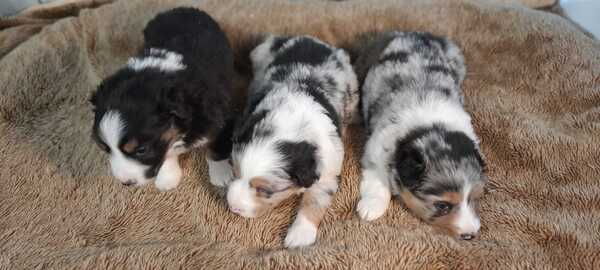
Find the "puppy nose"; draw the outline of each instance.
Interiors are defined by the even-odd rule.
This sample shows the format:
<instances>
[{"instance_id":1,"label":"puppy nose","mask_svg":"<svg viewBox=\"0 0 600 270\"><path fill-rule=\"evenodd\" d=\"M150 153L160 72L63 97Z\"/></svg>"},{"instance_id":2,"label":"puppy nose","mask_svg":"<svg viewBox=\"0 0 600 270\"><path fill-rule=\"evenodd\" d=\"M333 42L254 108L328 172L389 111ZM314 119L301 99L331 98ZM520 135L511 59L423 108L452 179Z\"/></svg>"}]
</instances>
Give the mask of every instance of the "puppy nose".
<instances>
[{"instance_id":1,"label":"puppy nose","mask_svg":"<svg viewBox=\"0 0 600 270\"><path fill-rule=\"evenodd\" d=\"M471 240L475 238L476 236L475 234L471 233L463 233L465 234L460 234L460 238L463 240Z\"/></svg>"},{"instance_id":2,"label":"puppy nose","mask_svg":"<svg viewBox=\"0 0 600 270\"><path fill-rule=\"evenodd\" d=\"M122 182L122 185L126 186L130 186L135 184L137 182L134 180L130 180L132 179L128 180L124 182Z\"/></svg>"},{"instance_id":3,"label":"puppy nose","mask_svg":"<svg viewBox=\"0 0 600 270\"><path fill-rule=\"evenodd\" d=\"M230 211L234 212L232 213L240 214L242 212L240 208L232 207L230 207Z\"/></svg>"}]
</instances>

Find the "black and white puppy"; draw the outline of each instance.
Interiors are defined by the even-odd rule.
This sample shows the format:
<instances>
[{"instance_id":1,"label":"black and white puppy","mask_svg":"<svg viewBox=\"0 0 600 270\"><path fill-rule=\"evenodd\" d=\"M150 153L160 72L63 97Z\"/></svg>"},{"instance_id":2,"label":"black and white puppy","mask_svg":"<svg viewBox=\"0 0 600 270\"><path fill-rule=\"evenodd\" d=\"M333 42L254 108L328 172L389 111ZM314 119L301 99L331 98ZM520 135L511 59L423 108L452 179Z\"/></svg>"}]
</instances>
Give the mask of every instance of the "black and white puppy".
<instances>
[{"instance_id":1,"label":"black and white puppy","mask_svg":"<svg viewBox=\"0 0 600 270\"><path fill-rule=\"evenodd\" d=\"M102 149L110 154L110 166L113 175L124 185L142 185L154 178L156 187L160 190L168 190L177 186L182 176L177 156L192 148L207 145L208 151L207 159L211 183L224 187L232 178L232 171L228 160L231 149L231 135L233 131L233 123L230 119L233 67L233 56L227 38L217 23L207 13L191 8L177 8L159 14L149 22L144 30L144 47L140 54L129 59L127 65L103 81L91 99L95 114L92 137Z\"/></svg>"},{"instance_id":2,"label":"black and white puppy","mask_svg":"<svg viewBox=\"0 0 600 270\"><path fill-rule=\"evenodd\" d=\"M316 240L318 226L330 203L332 195L337 189L344 153L341 135L344 123L351 120L357 109L359 98L357 81L348 56L344 50L335 48L309 36L289 37L278 37L270 36L252 51L251 56L255 77L250 89L250 94L244 118L234 133L232 159L236 178L228 187L227 200L231 211L244 217L255 217L265 213L292 195L303 193L297 216L284 241L285 247L296 247L310 245Z\"/></svg>"},{"instance_id":3,"label":"black and white puppy","mask_svg":"<svg viewBox=\"0 0 600 270\"><path fill-rule=\"evenodd\" d=\"M368 71L362 89L362 112L369 134L362 162L361 198L357 206L358 215L365 220L373 220L383 215L388 207L392 194L398 194L409 209L426 222L435 225L454 236L467 240L474 238L480 229L480 221L478 213L478 204L486 179L483 172L484 165L477 137L472 126L469 114L464 110L461 84L465 75L464 59L458 47L446 38L436 37L430 34L413 32L409 33L395 32L383 35L371 43L356 64L366 66Z\"/></svg>"}]
</instances>

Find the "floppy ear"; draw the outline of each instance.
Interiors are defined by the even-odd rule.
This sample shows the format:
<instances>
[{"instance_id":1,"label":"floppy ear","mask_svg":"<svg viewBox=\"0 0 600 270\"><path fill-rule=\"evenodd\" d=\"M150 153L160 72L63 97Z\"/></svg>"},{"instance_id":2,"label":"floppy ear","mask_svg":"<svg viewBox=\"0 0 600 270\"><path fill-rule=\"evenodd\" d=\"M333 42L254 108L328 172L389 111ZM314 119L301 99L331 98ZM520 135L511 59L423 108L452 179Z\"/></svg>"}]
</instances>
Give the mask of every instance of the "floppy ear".
<instances>
[{"instance_id":1,"label":"floppy ear","mask_svg":"<svg viewBox=\"0 0 600 270\"><path fill-rule=\"evenodd\" d=\"M278 144L279 151L282 155L287 165L285 170L295 184L301 187L309 188L314 182L318 180L319 176L316 171L317 167L316 153L317 147L305 141L299 142L283 142Z\"/></svg>"},{"instance_id":2,"label":"floppy ear","mask_svg":"<svg viewBox=\"0 0 600 270\"><path fill-rule=\"evenodd\" d=\"M188 89L186 89L177 85L176 79L169 79L169 80L166 86L162 91L162 104L161 108L164 113L169 115L181 121L186 122L191 121L193 114L193 109L189 104L191 101L188 93Z\"/></svg>"},{"instance_id":3,"label":"floppy ear","mask_svg":"<svg viewBox=\"0 0 600 270\"><path fill-rule=\"evenodd\" d=\"M426 166L422 153L412 145L400 145L396 150L395 159L393 164L396 170L397 180L401 182L403 186L411 190L418 188L421 184L422 176Z\"/></svg>"}]
</instances>

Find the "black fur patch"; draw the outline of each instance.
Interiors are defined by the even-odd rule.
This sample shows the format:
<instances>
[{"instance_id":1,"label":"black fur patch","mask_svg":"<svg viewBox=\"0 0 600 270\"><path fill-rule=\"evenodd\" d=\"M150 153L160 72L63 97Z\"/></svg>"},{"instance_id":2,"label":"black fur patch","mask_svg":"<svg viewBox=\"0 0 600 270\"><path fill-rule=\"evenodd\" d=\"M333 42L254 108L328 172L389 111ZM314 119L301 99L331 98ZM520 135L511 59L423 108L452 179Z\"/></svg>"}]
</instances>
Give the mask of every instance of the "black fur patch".
<instances>
[{"instance_id":1,"label":"black fur patch","mask_svg":"<svg viewBox=\"0 0 600 270\"><path fill-rule=\"evenodd\" d=\"M432 187L418 190L423 194L439 196L446 192L459 192L463 189L461 188L463 187L457 186L455 182L449 181L450 182L446 182L440 183Z\"/></svg>"},{"instance_id":2,"label":"black fur patch","mask_svg":"<svg viewBox=\"0 0 600 270\"><path fill-rule=\"evenodd\" d=\"M450 97L452 92L449 88L442 87L440 88L436 89L447 97Z\"/></svg>"},{"instance_id":3,"label":"black fur patch","mask_svg":"<svg viewBox=\"0 0 600 270\"><path fill-rule=\"evenodd\" d=\"M373 117L378 117L381 112L386 108L388 108L388 105L391 101L387 95L380 95L375 101L371 102L371 103L368 108L368 118L370 119L366 119L366 121L370 121ZM369 130L370 133L373 130Z\"/></svg>"},{"instance_id":4,"label":"black fur patch","mask_svg":"<svg viewBox=\"0 0 600 270\"><path fill-rule=\"evenodd\" d=\"M407 52L397 51L395 52L394 52L387 54L380 59L378 63L380 64L384 64L385 62L394 61L392 62L406 63L408 60L408 56L409 54Z\"/></svg>"},{"instance_id":5,"label":"black fur patch","mask_svg":"<svg viewBox=\"0 0 600 270\"><path fill-rule=\"evenodd\" d=\"M277 67L275 71L273 72L271 76L271 80L277 82L282 82L286 80L284 79L287 79L291 72L292 71L291 68L284 66L280 67Z\"/></svg>"},{"instance_id":6,"label":"black fur patch","mask_svg":"<svg viewBox=\"0 0 600 270\"><path fill-rule=\"evenodd\" d=\"M232 138L234 130L235 124L235 118L230 118L232 119L227 120L225 126L219 133L209 146L211 153L211 158L216 161L220 161L229 158L232 150Z\"/></svg>"},{"instance_id":7,"label":"black fur patch","mask_svg":"<svg viewBox=\"0 0 600 270\"><path fill-rule=\"evenodd\" d=\"M333 77L328 75L324 75L325 79L326 80L328 85L332 88L337 88L337 84Z\"/></svg>"},{"instance_id":8,"label":"black fur patch","mask_svg":"<svg viewBox=\"0 0 600 270\"><path fill-rule=\"evenodd\" d=\"M289 142L280 142L278 145L279 152L283 155L287 165L285 169L286 173L290 176L291 180L298 186L307 188L313 185L319 178L319 176L316 171L317 166L316 153L317 147L305 141L299 142Z\"/></svg>"},{"instance_id":9,"label":"black fur patch","mask_svg":"<svg viewBox=\"0 0 600 270\"><path fill-rule=\"evenodd\" d=\"M274 60L269 66L280 66L292 64L297 63L302 63L316 66L321 64L325 62L331 54L332 50L326 46L322 44L318 43L313 40L309 38L302 38L297 41L290 47L279 53Z\"/></svg>"},{"instance_id":10,"label":"black fur patch","mask_svg":"<svg viewBox=\"0 0 600 270\"><path fill-rule=\"evenodd\" d=\"M439 44L443 51L447 51L447 41L443 38L439 37L427 32L420 32L419 34L418 32L418 37L422 43L423 42L427 46L431 47L434 42L438 44Z\"/></svg>"},{"instance_id":11,"label":"black fur patch","mask_svg":"<svg viewBox=\"0 0 600 270\"><path fill-rule=\"evenodd\" d=\"M397 142L395 153L393 157L392 165L395 169L397 173L396 181L400 182L401 186L405 187L411 191L417 190L420 186L425 168L424 158L419 150L414 147L413 142L427 133L428 129L424 128L420 128L411 132L402 139Z\"/></svg>"},{"instance_id":12,"label":"black fur patch","mask_svg":"<svg viewBox=\"0 0 600 270\"><path fill-rule=\"evenodd\" d=\"M247 101L247 105L245 111L246 114L250 114L254 112L256 108L264 98L271 89L272 89L273 85L269 83L269 84L265 85L260 89L255 90L251 90L252 93L248 96Z\"/></svg>"},{"instance_id":13,"label":"black fur patch","mask_svg":"<svg viewBox=\"0 0 600 270\"><path fill-rule=\"evenodd\" d=\"M239 122L238 126L235 130L233 136L233 142L236 144L245 144L249 142L253 139L253 135L257 124L265 118L270 111L262 110L261 111L250 114L245 117Z\"/></svg>"},{"instance_id":14,"label":"black fur patch","mask_svg":"<svg viewBox=\"0 0 600 270\"><path fill-rule=\"evenodd\" d=\"M434 45L434 43L439 45L441 49L445 52L447 49L447 45L448 47L447 41L443 38L430 34L432 33L424 32L411 32L413 33L409 33L418 43L416 44L414 49L418 51L422 51L431 49Z\"/></svg>"},{"instance_id":15,"label":"black fur patch","mask_svg":"<svg viewBox=\"0 0 600 270\"><path fill-rule=\"evenodd\" d=\"M391 93L396 92L403 89L405 83L401 75L397 74L392 75L392 76L385 78L385 84L389 86L391 89Z\"/></svg>"},{"instance_id":16,"label":"black fur patch","mask_svg":"<svg viewBox=\"0 0 600 270\"><path fill-rule=\"evenodd\" d=\"M321 82L314 78L309 77L300 82L306 86L301 88L301 91L303 91L308 95L314 98L314 100L322 106L326 111L327 116L331 119L336 128L338 135L341 135L340 118L335 109L323 92L323 86Z\"/></svg>"},{"instance_id":17,"label":"black fur patch","mask_svg":"<svg viewBox=\"0 0 600 270\"><path fill-rule=\"evenodd\" d=\"M426 71L429 72L437 72L442 73L453 78L455 82L458 82L458 75L456 71L443 65L428 65L430 66L426 66Z\"/></svg>"},{"instance_id":18,"label":"black fur patch","mask_svg":"<svg viewBox=\"0 0 600 270\"><path fill-rule=\"evenodd\" d=\"M446 142L453 148L450 150L440 152L440 154L449 159L458 162L466 157L471 157L475 159L483 169L484 165L483 160L473 141L462 132L452 131L444 131L444 135Z\"/></svg>"},{"instance_id":19,"label":"black fur patch","mask_svg":"<svg viewBox=\"0 0 600 270\"><path fill-rule=\"evenodd\" d=\"M277 37L275 38L274 39L272 45L270 49L271 52L274 53L278 51L290 38L288 37Z\"/></svg>"}]
</instances>

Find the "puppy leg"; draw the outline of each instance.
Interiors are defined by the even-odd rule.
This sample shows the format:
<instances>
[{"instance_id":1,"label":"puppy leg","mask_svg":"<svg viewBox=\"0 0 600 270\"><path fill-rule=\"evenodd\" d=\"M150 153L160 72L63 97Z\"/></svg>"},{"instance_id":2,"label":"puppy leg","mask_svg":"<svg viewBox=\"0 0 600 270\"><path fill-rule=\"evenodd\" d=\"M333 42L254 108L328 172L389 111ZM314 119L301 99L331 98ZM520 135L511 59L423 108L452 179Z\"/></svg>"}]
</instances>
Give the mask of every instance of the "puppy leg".
<instances>
[{"instance_id":1,"label":"puppy leg","mask_svg":"<svg viewBox=\"0 0 600 270\"><path fill-rule=\"evenodd\" d=\"M206 160L208 164L209 176L209 180L212 185L220 187L225 187L232 181L233 177L233 169L230 163L229 164L229 159L219 160L220 161L213 160L207 155Z\"/></svg>"},{"instance_id":2,"label":"puppy leg","mask_svg":"<svg viewBox=\"0 0 600 270\"><path fill-rule=\"evenodd\" d=\"M235 119L230 119L226 124L222 131L218 135L213 142L210 143L206 158L208 165L209 175L210 179L209 180L211 184L220 187L226 187L233 179L233 169L229 161L232 149L232 138Z\"/></svg>"},{"instance_id":3,"label":"puppy leg","mask_svg":"<svg viewBox=\"0 0 600 270\"><path fill-rule=\"evenodd\" d=\"M379 218L384 214L388 207L391 197L391 193L389 183L387 179L382 179L376 169L377 168L370 168L368 169L364 169L362 173L362 179L360 185L360 193L361 197L358 203L357 208L358 215L363 219L369 221Z\"/></svg>"},{"instance_id":4,"label":"puppy leg","mask_svg":"<svg viewBox=\"0 0 600 270\"><path fill-rule=\"evenodd\" d=\"M285 247L290 248L301 247L311 245L316 241L317 233L317 229L330 204L332 195L337 189L337 177L331 177L327 179L322 178L316 183L304 192L296 219L288 230L284 243Z\"/></svg>"},{"instance_id":5,"label":"puppy leg","mask_svg":"<svg viewBox=\"0 0 600 270\"><path fill-rule=\"evenodd\" d=\"M170 156L165 160L163 164L160 168L156 178L155 185L160 191L167 191L172 189L176 187L179 183L181 179L182 175L182 170L179 164L178 156Z\"/></svg>"}]
</instances>

